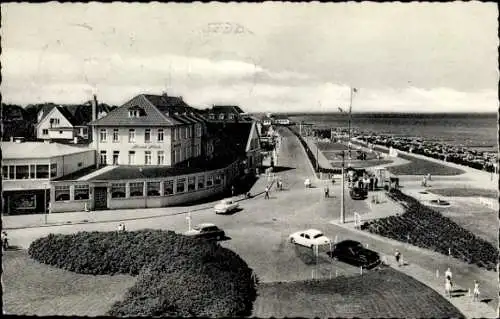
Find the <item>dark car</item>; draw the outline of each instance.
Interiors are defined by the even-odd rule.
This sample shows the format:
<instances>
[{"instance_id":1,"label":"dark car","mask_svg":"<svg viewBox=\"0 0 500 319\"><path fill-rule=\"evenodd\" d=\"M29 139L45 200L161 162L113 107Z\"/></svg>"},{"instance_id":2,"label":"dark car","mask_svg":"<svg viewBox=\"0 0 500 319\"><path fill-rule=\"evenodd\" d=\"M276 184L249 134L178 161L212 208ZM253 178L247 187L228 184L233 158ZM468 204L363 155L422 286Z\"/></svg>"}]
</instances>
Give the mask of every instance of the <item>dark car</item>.
<instances>
[{"instance_id":1,"label":"dark car","mask_svg":"<svg viewBox=\"0 0 500 319\"><path fill-rule=\"evenodd\" d=\"M210 223L204 223L196 226L191 230L188 231L184 233L184 235L193 237L202 238L221 240L221 239L225 238L225 232L215 225Z\"/></svg>"},{"instance_id":2,"label":"dark car","mask_svg":"<svg viewBox=\"0 0 500 319\"><path fill-rule=\"evenodd\" d=\"M372 268L381 263L380 256L377 252L367 249L360 243L356 241L350 240L346 240L338 243L334 245L331 257L359 267L359 266L363 266L365 268Z\"/></svg>"},{"instance_id":3,"label":"dark car","mask_svg":"<svg viewBox=\"0 0 500 319\"><path fill-rule=\"evenodd\" d=\"M350 191L350 195L352 199L358 200L359 199L363 199L367 198L368 194L368 193L365 189L355 187L357 188L352 188Z\"/></svg>"}]
</instances>

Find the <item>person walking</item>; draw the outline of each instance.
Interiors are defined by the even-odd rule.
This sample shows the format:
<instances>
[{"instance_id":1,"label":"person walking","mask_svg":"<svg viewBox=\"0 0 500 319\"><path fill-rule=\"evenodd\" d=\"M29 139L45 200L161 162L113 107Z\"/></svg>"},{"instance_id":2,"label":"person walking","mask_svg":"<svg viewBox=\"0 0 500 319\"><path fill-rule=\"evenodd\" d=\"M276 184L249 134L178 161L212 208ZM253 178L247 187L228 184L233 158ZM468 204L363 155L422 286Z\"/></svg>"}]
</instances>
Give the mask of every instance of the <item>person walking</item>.
<instances>
[{"instance_id":1,"label":"person walking","mask_svg":"<svg viewBox=\"0 0 500 319\"><path fill-rule=\"evenodd\" d=\"M474 280L474 284L473 297L473 301L479 301L480 290L479 289L479 284L477 280Z\"/></svg>"},{"instance_id":2,"label":"person walking","mask_svg":"<svg viewBox=\"0 0 500 319\"><path fill-rule=\"evenodd\" d=\"M235 192L235 188L233 184L231 187L231 196L234 196Z\"/></svg>"},{"instance_id":3,"label":"person walking","mask_svg":"<svg viewBox=\"0 0 500 319\"><path fill-rule=\"evenodd\" d=\"M447 277L446 276L445 283L445 293L447 297L451 298L452 296L452 280Z\"/></svg>"},{"instance_id":4,"label":"person walking","mask_svg":"<svg viewBox=\"0 0 500 319\"><path fill-rule=\"evenodd\" d=\"M269 188L270 187L266 186L265 191L265 199L270 199L269 194Z\"/></svg>"},{"instance_id":5,"label":"person walking","mask_svg":"<svg viewBox=\"0 0 500 319\"><path fill-rule=\"evenodd\" d=\"M1 234L2 248L3 250L7 250L9 247L7 233L4 231L3 230Z\"/></svg>"},{"instance_id":6,"label":"person walking","mask_svg":"<svg viewBox=\"0 0 500 319\"><path fill-rule=\"evenodd\" d=\"M394 257L395 255L396 264L397 262L398 266L401 266L400 262L401 254L398 249L396 249L395 253Z\"/></svg>"},{"instance_id":7,"label":"person walking","mask_svg":"<svg viewBox=\"0 0 500 319\"><path fill-rule=\"evenodd\" d=\"M325 198L329 198L329 188L326 184L324 191Z\"/></svg>"}]
</instances>

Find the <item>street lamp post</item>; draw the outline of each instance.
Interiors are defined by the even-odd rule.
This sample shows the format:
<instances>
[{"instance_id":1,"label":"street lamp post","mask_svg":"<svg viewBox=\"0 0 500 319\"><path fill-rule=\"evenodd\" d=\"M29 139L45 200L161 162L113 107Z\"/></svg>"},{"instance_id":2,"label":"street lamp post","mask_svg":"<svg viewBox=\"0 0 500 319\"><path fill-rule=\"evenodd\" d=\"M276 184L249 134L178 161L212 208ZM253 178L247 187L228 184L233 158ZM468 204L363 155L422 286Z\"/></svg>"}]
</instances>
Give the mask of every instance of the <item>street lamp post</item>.
<instances>
[{"instance_id":1,"label":"street lamp post","mask_svg":"<svg viewBox=\"0 0 500 319\"><path fill-rule=\"evenodd\" d=\"M44 184L44 221L46 225L47 223L48 216L47 205L47 186L48 185Z\"/></svg>"},{"instance_id":2,"label":"street lamp post","mask_svg":"<svg viewBox=\"0 0 500 319\"><path fill-rule=\"evenodd\" d=\"M345 153L346 152L342 151L342 157L341 176L341 212L340 221L343 225L345 222L345 179L344 174L345 157Z\"/></svg>"}]
</instances>

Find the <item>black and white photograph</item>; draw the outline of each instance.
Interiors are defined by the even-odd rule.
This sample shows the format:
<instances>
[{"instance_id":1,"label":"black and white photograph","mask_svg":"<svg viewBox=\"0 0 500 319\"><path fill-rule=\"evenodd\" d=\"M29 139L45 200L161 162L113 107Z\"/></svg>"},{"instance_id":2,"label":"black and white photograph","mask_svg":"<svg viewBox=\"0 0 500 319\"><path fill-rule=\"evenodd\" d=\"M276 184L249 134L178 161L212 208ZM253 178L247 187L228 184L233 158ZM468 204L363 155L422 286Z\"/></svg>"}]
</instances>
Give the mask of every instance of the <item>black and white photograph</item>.
<instances>
[{"instance_id":1,"label":"black and white photograph","mask_svg":"<svg viewBox=\"0 0 500 319\"><path fill-rule=\"evenodd\" d=\"M330 318L499 318L499 149L498 145L499 67L498 6L493 2L268 2L257 3L185 2L39 3L13 2L1 3L1 103L0 120L2 272L2 313L34 316Z\"/></svg>"}]
</instances>

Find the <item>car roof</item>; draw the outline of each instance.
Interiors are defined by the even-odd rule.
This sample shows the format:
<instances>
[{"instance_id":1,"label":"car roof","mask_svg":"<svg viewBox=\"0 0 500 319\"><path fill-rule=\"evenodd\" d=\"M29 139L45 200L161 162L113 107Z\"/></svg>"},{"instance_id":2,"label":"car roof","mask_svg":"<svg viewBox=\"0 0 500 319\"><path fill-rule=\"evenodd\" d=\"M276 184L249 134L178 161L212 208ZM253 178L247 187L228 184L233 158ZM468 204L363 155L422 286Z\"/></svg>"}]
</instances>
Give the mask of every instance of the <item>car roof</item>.
<instances>
[{"instance_id":1,"label":"car roof","mask_svg":"<svg viewBox=\"0 0 500 319\"><path fill-rule=\"evenodd\" d=\"M198 224L197 227L203 228L206 227L211 227L216 226L215 224L211 223L200 223L202 224Z\"/></svg>"},{"instance_id":2,"label":"car roof","mask_svg":"<svg viewBox=\"0 0 500 319\"><path fill-rule=\"evenodd\" d=\"M323 234L323 232L319 230L315 229L307 229L309 230L305 230L304 233L311 235Z\"/></svg>"},{"instance_id":3,"label":"car roof","mask_svg":"<svg viewBox=\"0 0 500 319\"><path fill-rule=\"evenodd\" d=\"M360 242L352 240L343 240L345 241L338 242L337 245L348 246L357 246L361 244Z\"/></svg>"}]
</instances>

